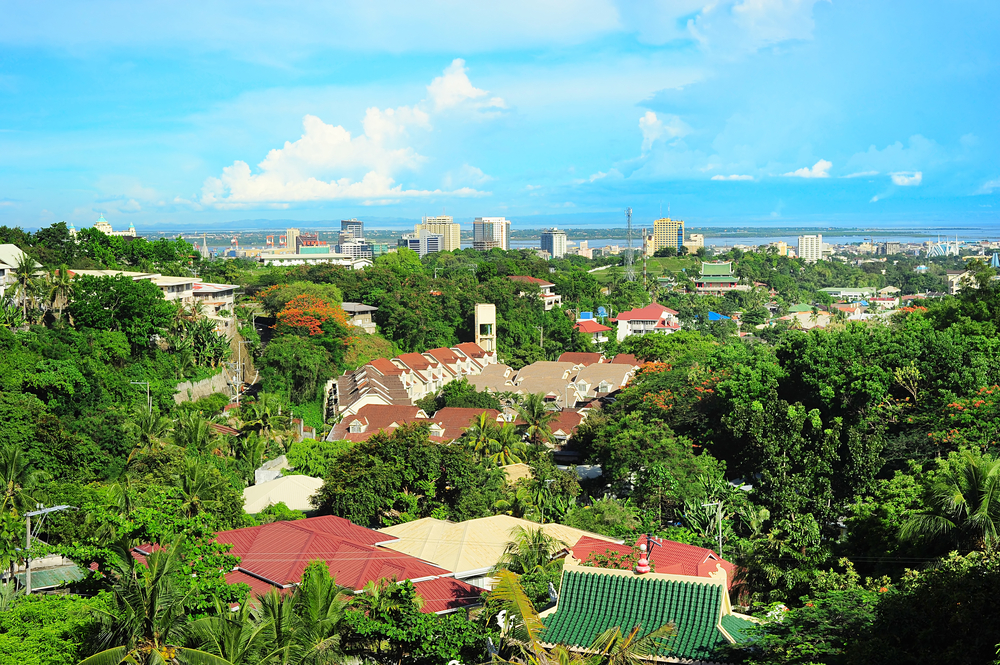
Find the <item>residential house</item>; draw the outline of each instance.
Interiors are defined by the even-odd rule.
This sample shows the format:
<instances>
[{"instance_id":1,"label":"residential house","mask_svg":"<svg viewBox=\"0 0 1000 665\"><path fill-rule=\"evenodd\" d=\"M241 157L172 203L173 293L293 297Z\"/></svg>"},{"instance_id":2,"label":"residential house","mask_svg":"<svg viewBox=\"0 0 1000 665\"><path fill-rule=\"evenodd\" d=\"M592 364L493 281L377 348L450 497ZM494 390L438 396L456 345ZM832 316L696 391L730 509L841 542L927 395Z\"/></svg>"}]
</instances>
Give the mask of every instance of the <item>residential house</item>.
<instances>
[{"instance_id":1,"label":"residential house","mask_svg":"<svg viewBox=\"0 0 1000 665\"><path fill-rule=\"evenodd\" d=\"M636 368L640 367L643 363L637 359L635 355L631 354L623 354L619 353L611 361L612 364L624 364L631 365Z\"/></svg>"},{"instance_id":2,"label":"residential house","mask_svg":"<svg viewBox=\"0 0 1000 665\"><path fill-rule=\"evenodd\" d=\"M376 307L354 302L344 302L340 304L349 317L348 323L353 326L361 329L370 334L377 332L377 327L372 318L373 313L379 309Z\"/></svg>"},{"instance_id":3,"label":"residential house","mask_svg":"<svg viewBox=\"0 0 1000 665\"><path fill-rule=\"evenodd\" d=\"M409 372L414 388L411 392L411 399L417 399L436 392L445 384L444 376L445 371L441 364L433 358L425 354L415 353L407 353L394 358L390 361L399 368Z\"/></svg>"},{"instance_id":4,"label":"residential house","mask_svg":"<svg viewBox=\"0 0 1000 665\"><path fill-rule=\"evenodd\" d=\"M240 557L240 564L226 576L227 583L246 583L257 597L276 589L283 592L292 590L301 580L303 571L311 561L324 561L339 585L359 592L367 583L386 579L411 580L418 594L424 599L423 612L441 614L453 612L479 603L482 590L455 578L454 573L404 553L382 546L397 540L392 536L359 526L339 517L323 516L294 521L286 521L216 533L215 542L232 545L230 553ZM140 557L148 554L153 548L146 546L132 550Z\"/></svg>"},{"instance_id":5,"label":"residential house","mask_svg":"<svg viewBox=\"0 0 1000 665\"><path fill-rule=\"evenodd\" d=\"M314 509L311 501L313 496L323 485L323 479L302 475L292 475L279 477L269 481L247 487L243 490L244 510L247 514L258 514L270 506L283 502L290 510L309 511Z\"/></svg>"},{"instance_id":6,"label":"residential house","mask_svg":"<svg viewBox=\"0 0 1000 665\"><path fill-rule=\"evenodd\" d=\"M877 290L873 287L828 287L828 288L819 289L833 298L842 298L848 300L860 300L875 296Z\"/></svg>"},{"instance_id":7,"label":"residential house","mask_svg":"<svg viewBox=\"0 0 1000 665\"><path fill-rule=\"evenodd\" d=\"M588 336L593 343L598 344L602 344L608 341L607 333L613 329L604 325L593 319L585 319L577 322L573 327L584 336Z\"/></svg>"},{"instance_id":8,"label":"residential house","mask_svg":"<svg viewBox=\"0 0 1000 665\"><path fill-rule=\"evenodd\" d=\"M430 425L431 435L443 441L450 441L460 438L463 433L477 422L482 413L486 413L490 421L496 423L505 423L506 419L500 411L492 409L454 407L445 407L437 411L430 419Z\"/></svg>"},{"instance_id":9,"label":"residential house","mask_svg":"<svg viewBox=\"0 0 1000 665\"><path fill-rule=\"evenodd\" d=\"M179 301L186 304L194 303L194 286L198 279L191 277L184 277L164 276L158 273L151 273L116 270L104 270L78 269L69 271L70 276L74 278L79 275L84 275L96 277L115 277L120 276L133 281L150 281L160 289L166 301Z\"/></svg>"},{"instance_id":10,"label":"residential house","mask_svg":"<svg viewBox=\"0 0 1000 665\"><path fill-rule=\"evenodd\" d=\"M675 629L669 639L661 641L655 652L643 660L695 664L718 664L726 659L721 651L724 645L740 642L747 638L746 631L757 621L751 617L734 613L723 572L720 577L708 578L650 572L642 574L627 570L617 570L567 564L564 568L556 606L541 613L544 629L542 640L547 645L562 645L574 651L586 652L596 638L610 628L619 627L626 631L638 626L641 637L671 623Z\"/></svg>"},{"instance_id":11,"label":"residential house","mask_svg":"<svg viewBox=\"0 0 1000 665\"><path fill-rule=\"evenodd\" d=\"M330 441L345 440L355 442L365 441L375 434L381 431L390 432L403 424L422 421L430 423L427 414L418 407L412 406L377 404L367 404L358 409L355 413L346 415L343 419L332 428L325 440Z\"/></svg>"},{"instance_id":12,"label":"residential house","mask_svg":"<svg viewBox=\"0 0 1000 665\"><path fill-rule=\"evenodd\" d=\"M604 543L611 547L620 545L622 541L555 523L541 524L507 515L497 515L457 523L433 518L425 518L380 529L381 533L396 540L383 543L384 547L418 558L452 572L455 578L478 587L491 588L490 570L498 563L508 543L514 539L517 529L540 529L560 543L576 542L585 537Z\"/></svg>"},{"instance_id":13,"label":"residential house","mask_svg":"<svg viewBox=\"0 0 1000 665\"><path fill-rule=\"evenodd\" d=\"M7 289L15 285L17 281L15 274L16 268L26 255L20 248L13 244L0 244L0 298L5 297ZM42 269L41 265L35 262L35 268Z\"/></svg>"},{"instance_id":14,"label":"residential house","mask_svg":"<svg viewBox=\"0 0 1000 665\"><path fill-rule=\"evenodd\" d=\"M559 362L570 362L576 365L580 365L587 366L593 364L607 362L601 353L573 352L567 352L560 355L558 359Z\"/></svg>"},{"instance_id":15,"label":"residential house","mask_svg":"<svg viewBox=\"0 0 1000 665\"><path fill-rule=\"evenodd\" d=\"M533 284L538 286L541 291L541 298L544 303L544 308L547 312L557 305L561 305L561 296L553 292L555 284L542 279L528 276L510 276L509 279L513 281L525 284ZM526 295L523 291L519 295Z\"/></svg>"},{"instance_id":16,"label":"residential house","mask_svg":"<svg viewBox=\"0 0 1000 665\"><path fill-rule=\"evenodd\" d=\"M195 302L201 303L206 313L211 316L217 315L223 311L232 313L235 305L235 291L241 287L237 285L199 282L195 282L193 286L193 297Z\"/></svg>"},{"instance_id":17,"label":"residential house","mask_svg":"<svg viewBox=\"0 0 1000 665\"><path fill-rule=\"evenodd\" d=\"M948 283L948 295L957 295L963 288L967 287L976 288L972 279L972 272L967 270L947 270L946 275Z\"/></svg>"},{"instance_id":18,"label":"residential house","mask_svg":"<svg viewBox=\"0 0 1000 665\"><path fill-rule=\"evenodd\" d=\"M614 320L617 325L617 340L621 341L632 335L642 335L652 332L672 333L680 329L680 322L677 316L678 312L657 303L653 303L645 307L620 312Z\"/></svg>"},{"instance_id":19,"label":"residential house","mask_svg":"<svg viewBox=\"0 0 1000 665\"><path fill-rule=\"evenodd\" d=\"M735 566L710 549L658 538L652 538L648 558L652 563L654 572L680 575L711 578L718 576L720 569L724 571L727 578L728 587L732 588L735 571ZM601 540L586 537L582 538L566 551L570 562L582 564L594 563L592 556L610 553L625 556L639 551L640 545L646 542L645 537L640 536L633 546L625 545L609 546Z\"/></svg>"}]
</instances>

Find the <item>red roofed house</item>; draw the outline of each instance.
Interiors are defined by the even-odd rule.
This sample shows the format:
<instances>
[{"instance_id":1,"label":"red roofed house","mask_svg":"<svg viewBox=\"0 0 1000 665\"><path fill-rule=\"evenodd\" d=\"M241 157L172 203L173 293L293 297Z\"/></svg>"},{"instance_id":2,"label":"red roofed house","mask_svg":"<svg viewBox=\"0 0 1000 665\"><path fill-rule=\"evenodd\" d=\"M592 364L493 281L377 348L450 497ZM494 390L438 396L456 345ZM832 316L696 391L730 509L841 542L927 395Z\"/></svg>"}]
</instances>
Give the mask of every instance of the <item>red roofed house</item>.
<instances>
[{"instance_id":1,"label":"red roofed house","mask_svg":"<svg viewBox=\"0 0 1000 665\"><path fill-rule=\"evenodd\" d=\"M723 559L712 550L682 543L654 538L650 553L654 571L659 574L671 574L704 577L717 576L719 568L724 570L731 589L735 568L733 564ZM639 545L645 542L645 537L640 537L632 548L627 545L616 545L584 535L575 545L568 549L570 558L585 564L593 554L603 554L608 550L624 555L638 551Z\"/></svg>"},{"instance_id":2,"label":"red roofed house","mask_svg":"<svg viewBox=\"0 0 1000 665\"><path fill-rule=\"evenodd\" d=\"M431 435L444 440L453 440L458 438L471 426L476 422L481 414L485 412L491 421L499 423L505 422L500 412L494 409L451 407L446 407L437 411L431 419Z\"/></svg>"},{"instance_id":3,"label":"red roofed house","mask_svg":"<svg viewBox=\"0 0 1000 665\"><path fill-rule=\"evenodd\" d=\"M377 432L384 430L390 432L394 429L404 424L416 421L427 421L427 416L424 411L415 406L368 404L359 409L355 414L346 416L332 428L326 440L331 441L346 440L356 442L365 441Z\"/></svg>"},{"instance_id":4,"label":"red roofed house","mask_svg":"<svg viewBox=\"0 0 1000 665\"><path fill-rule=\"evenodd\" d=\"M619 313L615 320L618 326L617 333L617 340L621 341L632 335L642 335L652 332L670 333L680 329L680 323L677 316L678 312L657 303L653 303L645 307L626 311Z\"/></svg>"},{"instance_id":5,"label":"red roofed house","mask_svg":"<svg viewBox=\"0 0 1000 665\"><path fill-rule=\"evenodd\" d=\"M586 319L578 322L574 326L576 330L585 335L589 335L591 339L594 343L603 343L608 341L607 333L613 329L592 319Z\"/></svg>"},{"instance_id":6,"label":"red roofed house","mask_svg":"<svg viewBox=\"0 0 1000 665\"><path fill-rule=\"evenodd\" d=\"M477 344L469 342L459 344L453 349L469 359L471 367L479 367L473 374L477 374L487 366L498 362L496 351L487 351Z\"/></svg>"},{"instance_id":7,"label":"red roofed house","mask_svg":"<svg viewBox=\"0 0 1000 665\"><path fill-rule=\"evenodd\" d=\"M555 284L542 279L528 276L509 276L510 280L526 284L533 284L538 286L541 291L541 297L544 303L544 309L547 311L551 310L556 305L561 305L561 296L554 293ZM519 295L526 295L523 291Z\"/></svg>"},{"instance_id":8,"label":"red roofed house","mask_svg":"<svg viewBox=\"0 0 1000 665\"><path fill-rule=\"evenodd\" d=\"M411 399L418 399L429 393L437 392L444 384L444 370L440 363L432 357L418 353L406 353L392 359L392 363L402 369L410 371L413 380L409 391Z\"/></svg>"},{"instance_id":9,"label":"red roofed house","mask_svg":"<svg viewBox=\"0 0 1000 665\"><path fill-rule=\"evenodd\" d=\"M274 589L290 589L299 582L306 565L315 560L325 561L338 584L359 591L367 582L385 579L412 580L417 592L425 601L422 612L447 613L478 603L482 590L465 582L454 579L455 574L414 557L378 545L399 540L389 535L359 526L339 517L323 516L294 521L286 521L216 533L216 542L232 544L231 553L241 558L239 566L225 577L230 584L242 582L248 584L257 596Z\"/></svg>"}]
</instances>

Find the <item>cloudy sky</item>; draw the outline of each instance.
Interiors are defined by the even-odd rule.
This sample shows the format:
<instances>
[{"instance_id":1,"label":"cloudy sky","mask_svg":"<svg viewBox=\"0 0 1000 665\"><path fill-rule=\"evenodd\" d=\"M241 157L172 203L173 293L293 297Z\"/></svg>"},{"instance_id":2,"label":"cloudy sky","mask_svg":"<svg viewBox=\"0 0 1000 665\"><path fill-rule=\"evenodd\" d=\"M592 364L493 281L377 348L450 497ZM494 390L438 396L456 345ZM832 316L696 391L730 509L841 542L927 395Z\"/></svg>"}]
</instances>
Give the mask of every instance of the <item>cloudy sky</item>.
<instances>
[{"instance_id":1,"label":"cloudy sky","mask_svg":"<svg viewBox=\"0 0 1000 665\"><path fill-rule=\"evenodd\" d=\"M34 2L0 1L0 223L32 228L63 219L88 226L101 212L117 226L221 225L240 219L412 218L444 211L466 221L476 215L504 215L526 225L621 222L621 208L632 206L640 223L666 212L697 225L995 220L1000 205L1000 2L986 1L770 0L578 0L282 2L250 0Z\"/></svg>"}]
</instances>

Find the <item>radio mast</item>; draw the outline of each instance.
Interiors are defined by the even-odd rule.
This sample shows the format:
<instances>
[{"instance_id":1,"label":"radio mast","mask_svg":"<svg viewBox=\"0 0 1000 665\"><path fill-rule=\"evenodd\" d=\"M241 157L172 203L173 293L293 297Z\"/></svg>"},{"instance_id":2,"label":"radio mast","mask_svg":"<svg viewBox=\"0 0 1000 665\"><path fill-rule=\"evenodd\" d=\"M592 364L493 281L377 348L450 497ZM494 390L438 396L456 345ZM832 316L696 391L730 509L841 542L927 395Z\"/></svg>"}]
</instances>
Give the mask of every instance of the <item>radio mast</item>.
<instances>
[{"instance_id":1,"label":"radio mast","mask_svg":"<svg viewBox=\"0 0 1000 665\"><path fill-rule=\"evenodd\" d=\"M630 282L634 282L636 278L634 266L634 260L632 244L632 209L628 206L625 211L627 226L627 234L628 248L625 257L625 279Z\"/></svg>"}]
</instances>

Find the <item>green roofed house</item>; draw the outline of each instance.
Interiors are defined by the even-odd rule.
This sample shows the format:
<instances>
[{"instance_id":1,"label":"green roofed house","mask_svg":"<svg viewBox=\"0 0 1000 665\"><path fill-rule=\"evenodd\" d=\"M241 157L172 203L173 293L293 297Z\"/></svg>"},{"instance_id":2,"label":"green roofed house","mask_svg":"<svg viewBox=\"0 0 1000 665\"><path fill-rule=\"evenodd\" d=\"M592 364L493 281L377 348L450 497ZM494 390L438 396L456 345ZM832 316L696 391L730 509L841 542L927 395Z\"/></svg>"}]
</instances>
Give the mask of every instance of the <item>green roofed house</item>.
<instances>
[{"instance_id":1,"label":"green roofed house","mask_svg":"<svg viewBox=\"0 0 1000 665\"><path fill-rule=\"evenodd\" d=\"M620 627L626 634L639 625L642 636L670 623L674 624L675 634L664 641L650 661L711 664L724 662L720 647L746 640L745 631L756 622L750 617L733 613L727 587L727 578L724 571L710 578L656 573L637 574L631 571L579 566L566 563L557 605L541 614L545 628L543 642L550 645L561 644L573 650L585 651L601 633L610 628Z\"/></svg>"},{"instance_id":2,"label":"green roofed house","mask_svg":"<svg viewBox=\"0 0 1000 665\"><path fill-rule=\"evenodd\" d=\"M700 277L694 279L697 292L701 294L719 294L737 289L739 279L733 272L732 262L703 262Z\"/></svg>"}]
</instances>

